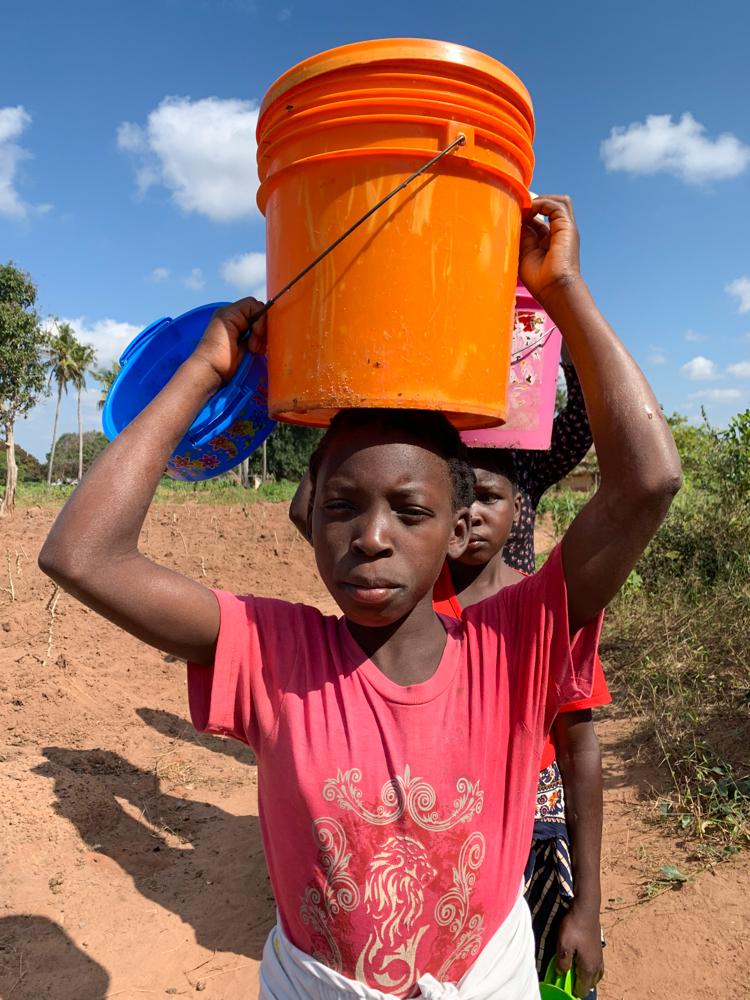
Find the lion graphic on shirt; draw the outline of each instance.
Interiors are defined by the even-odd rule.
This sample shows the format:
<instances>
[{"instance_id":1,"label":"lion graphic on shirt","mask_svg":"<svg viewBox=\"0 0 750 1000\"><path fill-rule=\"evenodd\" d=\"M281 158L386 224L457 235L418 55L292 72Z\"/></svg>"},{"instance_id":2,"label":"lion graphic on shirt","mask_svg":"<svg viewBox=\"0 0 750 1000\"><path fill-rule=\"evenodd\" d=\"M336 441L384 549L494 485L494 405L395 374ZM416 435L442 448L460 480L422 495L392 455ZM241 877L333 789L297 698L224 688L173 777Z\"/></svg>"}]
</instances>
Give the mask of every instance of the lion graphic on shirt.
<instances>
[{"instance_id":1,"label":"lion graphic on shirt","mask_svg":"<svg viewBox=\"0 0 750 1000\"><path fill-rule=\"evenodd\" d=\"M364 983L373 980L383 989L392 992L403 992L415 981L416 952L421 938L428 926L424 924L417 929L416 925L424 906L424 890L437 873L428 860L425 848L418 840L408 836L397 835L389 838L368 864L364 899L368 915L373 919L374 927L357 961L356 978Z\"/></svg>"}]
</instances>

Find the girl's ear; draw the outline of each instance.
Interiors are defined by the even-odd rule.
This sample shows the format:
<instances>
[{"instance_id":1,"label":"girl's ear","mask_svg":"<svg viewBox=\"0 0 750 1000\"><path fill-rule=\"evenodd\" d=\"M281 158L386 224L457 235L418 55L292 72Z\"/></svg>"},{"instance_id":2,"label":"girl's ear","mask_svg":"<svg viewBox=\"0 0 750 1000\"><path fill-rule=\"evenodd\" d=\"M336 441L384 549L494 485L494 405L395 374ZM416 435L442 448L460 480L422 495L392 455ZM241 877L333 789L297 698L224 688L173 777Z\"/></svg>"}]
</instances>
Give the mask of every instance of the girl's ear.
<instances>
[{"instance_id":1,"label":"girl's ear","mask_svg":"<svg viewBox=\"0 0 750 1000\"><path fill-rule=\"evenodd\" d=\"M314 500L312 495L311 495L308 502L308 507L306 525L306 534L308 543L312 545L313 543L313 506Z\"/></svg>"},{"instance_id":2,"label":"girl's ear","mask_svg":"<svg viewBox=\"0 0 750 1000\"><path fill-rule=\"evenodd\" d=\"M521 505L522 499L520 491L517 491L514 496L514 508L513 523L516 524L519 522L521 509Z\"/></svg>"},{"instance_id":3,"label":"girl's ear","mask_svg":"<svg viewBox=\"0 0 750 1000\"><path fill-rule=\"evenodd\" d=\"M448 545L447 557L453 559L460 559L465 552L467 548L469 541L471 526L471 518L470 509L467 507L456 512L453 516L453 526Z\"/></svg>"}]
</instances>

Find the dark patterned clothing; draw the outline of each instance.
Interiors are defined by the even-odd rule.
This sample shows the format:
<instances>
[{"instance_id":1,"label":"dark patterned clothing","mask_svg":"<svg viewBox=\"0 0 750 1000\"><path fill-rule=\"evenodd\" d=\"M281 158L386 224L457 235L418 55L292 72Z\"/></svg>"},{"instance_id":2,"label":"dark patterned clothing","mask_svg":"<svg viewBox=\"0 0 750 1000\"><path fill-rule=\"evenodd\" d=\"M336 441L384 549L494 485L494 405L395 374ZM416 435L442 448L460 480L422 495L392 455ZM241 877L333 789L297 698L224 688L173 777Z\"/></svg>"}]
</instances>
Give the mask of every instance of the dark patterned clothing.
<instances>
[{"instance_id":1,"label":"dark patterned clothing","mask_svg":"<svg viewBox=\"0 0 750 1000\"><path fill-rule=\"evenodd\" d=\"M531 876L526 885L525 896L531 912L533 926L535 930L537 973L542 980L556 952L560 925L570 906L571 897L564 893L559 883L559 870L565 863L560 854L560 845L565 845L564 840L533 840L531 853L534 859Z\"/></svg>"},{"instance_id":2,"label":"dark patterned clothing","mask_svg":"<svg viewBox=\"0 0 750 1000\"><path fill-rule=\"evenodd\" d=\"M554 763L540 773L532 844L525 872L525 897L531 911L536 947L537 972L541 980L555 955L561 922L567 913L574 895L572 863L566 825L563 783L557 763ZM597 1000L597 989L588 994L587 1000Z\"/></svg>"},{"instance_id":3,"label":"dark patterned clothing","mask_svg":"<svg viewBox=\"0 0 750 1000\"><path fill-rule=\"evenodd\" d=\"M563 783L556 761L540 773L537 795L533 838L525 873L525 896L531 911L536 947L537 972L543 977L551 959L555 954L560 923L567 912L573 894L573 876L566 824Z\"/></svg>"},{"instance_id":4,"label":"dark patterned clothing","mask_svg":"<svg viewBox=\"0 0 750 1000\"><path fill-rule=\"evenodd\" d=\"M557 762L553 761L551 765L543 769L540 773L537 794L533 837L537 839L554 838L561 837L567 841L567 831L565 817L565 806L564 791L561 774Z\"/></svg>"},{"instance_id":5,"label":"dark patterned clothing","mask_svg":"<svg viewBox=\"0 0 750 1000\"><path fill-rule=\"evenodd\" d=\"M561 480L583 460L593 442L580 383L573 365L563 365L568 395L567 405L554 421L550 448L546 451L514 450L521 497L520 521L514 526L503 550L504 561L513 568L528 574L535 573L534 532L536 509L544 492Z\"/></svg>"}]
</instances>

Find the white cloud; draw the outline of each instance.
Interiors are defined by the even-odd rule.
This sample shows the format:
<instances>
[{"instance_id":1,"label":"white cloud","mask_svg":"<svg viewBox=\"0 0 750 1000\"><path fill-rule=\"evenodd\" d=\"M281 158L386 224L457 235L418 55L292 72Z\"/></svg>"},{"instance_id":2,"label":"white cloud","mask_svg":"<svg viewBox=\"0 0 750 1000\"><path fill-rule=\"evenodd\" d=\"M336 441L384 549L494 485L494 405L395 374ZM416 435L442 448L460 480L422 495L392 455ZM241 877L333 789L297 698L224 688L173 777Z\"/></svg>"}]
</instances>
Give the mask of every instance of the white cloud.
<instances>
[{"instance_id":1,"label":"white cloud","mask_svg":"<svg viewBox=\"0 0 750 1000\"><path fill-rule=\"evenodd\" d=\"M721 389L716 388L712 389L707 389L689 394L689 399L705 398L717 402L726 402L733 401L741 397L742 393L737 389Z\"/></svg>"},{"instance_id":2,"label":"white cloud","mask_svg":"<svg viewBox=\"0 0 750 1000\"><path fill-rule=\"evenodd\" d=\"M200 290L205 284L200 268L193 268L188 276L182 278L182 283L187 287L193 290Z\"/></svg>"},{"instance_id":3,"label":"white cloud","mask_svg":"<svg viewBox=\"0 0 750 1000\"><path fill-rule=\"evenodd\" d=\"M692 342L702 342L710 339L711 338L707 335L696 332L692 330L687 330L684 336L685 341Z\"/></svg>"},{"instance_id":4,"label":"white cloud","mask_svg":"<svg viewBox=\"0 0 750 1000\"><path fill-rule=\"evenodd\" d=\"M266 258L264 253L252 252L251 253L239 254L223 263L221 270L224 280L246 294L251 294L260 299L265 301L266 293Z\"/></svg>"},{"instance_id":5,"label":"white cloud","mask_svg":"<svg viewBox=\"0 0 750 1000\"><path fill-rule=\"evenodd\" d=\"M750 278L746 277L740 277L729 284L725 287L725 291L739 299L739 303L737 309L738 313L745 313L750 311Z\"/></svg>"},{"instance_id":6,"label":"white cloud","mask_svg":"<svg viewBox=\"0 0 750 1000\"><path fill-rule=\"evenodd\" d=\"M15 187L16 176L18 165L22 160L31 158L31 154L15 142L31 123L32 118L21 105L14 107L7 106L0 109L0 214L10 218L25 219L31 210L39 213L49 211L52 206L48 205L31 206L22 200Z\"/></svg>"},{"instance_id":7,"label":"white cloud","mask_svg":"<svg viewBox=\"0 0 750 1000\"><path fill-rule=\"evenodd\" d=\"M285 7L281 9L278 15L278 20L282 22L286 21L290 19L292 14L292 11L290 7Z\"/></svg>"},{"instance_id":8,"label":"white cloud","mask_svg":"<svg viewBox=\"0 0 750 1000\"><path fill-rule=\"evenodd\" d=\"M70 318L61 317L59 322L66 322L70 324L79 340L93 345L97 351L95 366L106 366L112 361L118 359L129 343L145 328L125 322L119 322L112 319L104 319L90 323L86 317ZM53 322L49 320L44 324L47 329L53 329Z\"/></svg>"},{"instance_id":9,"label":"white cloud","mask_svg":"<svg viewBox=\"0 0 750 1000\"><path fill-rule=\"evenodd\" d=\"M183 211L200 213L215 221L226 222L257 214L255 197L258 188L255 131L258 114L257 105L249 101L211 97L192 102L189 98L167 97L149 114L145 127L126 122L121 124L117 132L119 148L133 155L138 162L137 181L141 194L154 185L162 185L172 193L172 199Z\"/></svg>"},{"instance_id":10,"label":"white cloud","mask_svg":"<svg viewBox=\"0 0 750 1000\"><path fill-rule=\"evenodd\" d=\"M146 280L156 283L168 280L171 273L169 269L161 267L158 267L153 270Z\"/></svg>"},{"instance_id":11,"label":"white cloud","mask_svg":"<svg viewBox=\"0 0 750 1000\"><path fill-rule=\"evenodd\" d=\"M659 347L655 347L654 345L650 345L651 352L648 356L648 360L651 364L658 365L664 365L667 363L667 359L663 349Z\"/></svg>"},{"instance_id":12,"label":"white cloud","mask_svg":"<svg viewBox=\"0 0 750 1000\"><path fill-rule=\"evenodd\" d=\"M727 373L731 376L738 378L750 378L750 361L743 361L728 366Z\"/></svg>"},{"instance_id":13,"label":"white cloud","mask_svg":"<svg viewBox=\"0 0 750 1000\"><path fill-rule=\"evenodd\" d=\"M673 123L670 115L648 115L645 123L635 122L627 127L616 127L612 129L610 137L601 143L600 153L608 170L619 170L634 174L651 175L661 172L670 173L691 184L734 177L744 172L750 162L750 146L745 145L731 133L724 133L714 140L704 137L705 127L686 112L678 123Z\"/></svg>"},{"instance_id":14,"label":"white cloud","mask_svg":"<svg viewBox=\"0 0 750 1000\"><path fill-rule=\"evenodd\" d=\"M696 381L705 381L714 380L721 377L721 376L714 362L702 356L697 356L680 368L680 373L683 378Z\"/></svg>"}]
</instances>

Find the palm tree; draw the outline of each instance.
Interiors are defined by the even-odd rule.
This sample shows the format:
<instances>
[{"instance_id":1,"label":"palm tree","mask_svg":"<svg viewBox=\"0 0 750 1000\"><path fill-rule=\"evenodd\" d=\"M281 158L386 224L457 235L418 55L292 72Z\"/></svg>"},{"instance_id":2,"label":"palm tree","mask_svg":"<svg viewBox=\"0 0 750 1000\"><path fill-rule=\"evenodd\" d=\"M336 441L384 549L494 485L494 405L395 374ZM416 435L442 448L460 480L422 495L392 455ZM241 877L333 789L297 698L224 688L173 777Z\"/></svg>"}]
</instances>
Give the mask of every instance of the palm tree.
<instances>
[{"instance_id":1,"label":"palm tree","mask_svg":"<svg viewBox=\"0 0 750 1000\"><path fill-rule=\"evenodd\" d=\"M75 354L78 343L69 323L60 323L55 319L56 333L51 335L45 351L50 383L57 382L58 396L51 449L48 469L47 486L51 485L54 456L56 443L60 409L63 390L67 393L67 384L77 376L78 370Z\"/></svg>"},{"instance_id":2,"label":"palm tree","mask_svg":"<svg viewBox=\"0 0 750 1000\"><path fill-rule=\"evenodd\" d=\"M81 408L82 389L86 389L86 381L85 377L87 373L93 373L92 365L96 359L96 350L92 344L77 343L73 352L73 359L78 369L72 376L72 381L78 393L78 436L79 440L78 469L78 481L82 480L83 472L83 438Z\"/></svg>"},{"instance_id":3,"label":"palm tree","mask_svg":"<svg viewBox=\"0 0 750 1000\"><path fill-rule=\"evenodd\" d=\"M102 384L101 395L97 405L99 411L103 410L107 396L117 376L121 370L121 364L117 361L113 361L107 369L99 369L92 372L93 377Z\"/></svg>"}]
</instances>

